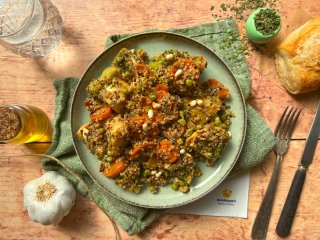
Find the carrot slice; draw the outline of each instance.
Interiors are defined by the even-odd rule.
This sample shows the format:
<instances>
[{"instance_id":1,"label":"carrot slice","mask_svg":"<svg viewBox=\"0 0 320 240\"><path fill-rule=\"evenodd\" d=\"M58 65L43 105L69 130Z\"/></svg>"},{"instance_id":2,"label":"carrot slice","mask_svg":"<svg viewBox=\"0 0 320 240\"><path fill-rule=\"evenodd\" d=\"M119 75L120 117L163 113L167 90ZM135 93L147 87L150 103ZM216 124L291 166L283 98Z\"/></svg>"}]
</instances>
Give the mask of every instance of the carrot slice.
<instances>
[{"instance_id":1,"label":"carrot slice","mask_svg":"<svg viewBox=\"0 0 320 240\"><path fill-rule=\"evenodd\" d=\"M119 160L117 160L112 164L111 165L109 168L104 169L104 175L108 177L115 177L125 170L127 166L127 164L122 161L118 159Z\"/></svg>"},{"instance_id":2,"label":"carrot slice","mask_svg":"<svg viewBox=\"0 0 320 240\"><path fill-rule=\"evenodd\" d=\"M227 89L226 89L224 85L217 80L215 79L209 79L208 82L208 84L216 88L217 88L217 97L222 100L226 99L230 97L230 91Z\"/></svg>"},{"instance_id":3,"label":"carrot slice","mask_svg":"<svg viewBox=\"0 0 320 240\"><path fill-rule=\"evenodd\" d=\"M156 90L158 91L163 90L161 91L169 92L169 90L168 86L167 86L163 84L159 84L156 86Z\"/></svg>"},{"instance_id":4,"label":"carrot slice","mask_svg":"<svg viewBox=\"0 0 320 240\"><path fill-rule=\"evenodd\" d=\"M90 119L95 122L95 121L99 121L99 122L107 119L111 116L112 110L109 106L105 106L99 109L90 116Z\"/></svg>"},{"instance_id":5,"label":"carrot slice","mask_svg":"<svg viewBox=\"0 0 320 240\"><path fill-rule=\"evenodd\" d=\"M228 89L220 89L222 90L218 90L217 93L217 97L222 100L226 99L230 97L230 93Z\"/></svg>"},{"instance_id":6,"label":"carrot slice","mask_svg":"<svg viewBox=\"0 0 320 240\"><path fill-rule=\"evenodd\" d=\"M148 118L147 114L143 114L142 116L136 116L131 118L130 121L132 123L141 124L145 123L148 119Z\"/></svg>"},{"instance_id":7,"label":"carrot slice","mask_svg":"<svg viewBox=\"0 0 320 240\"><path fill-rule=\"evenodd\" d=\"M156 93L157 101L161 101L162 98L168 94L169 90L168 86L167 86L163 84L158 84L156 87Z\"/></svg>"},{"instance_id":8,"label":"carrot slice","mask_svg":"<svg viewBox=\"0 0 320 240\"><path fill-rule=\"evenodd\" d=\"M209 79L207 82L211 85L217 87L221 86L221 83L215 79Z\"/></svg>"},{"instance_id":9,"label":"carrot slice","mask_svg":"<svg viewBox=\"0 0 320 240\"><path fill-rule=\"evenodd\" d=\"M162 141L158 143L160 144L159 145L158 154L159 155L164 158L164 161L167 162L171 163L176 161L178 158L178 152L173 148L174 146L174 144L168 141Z\"/></svg>"},{"instance_id":10,"label":"carrot slice","mask_svg":"<svg viewBox=\"0 0 320 240\"><path fill-rule=\"evenodd\" d=\"M144 64L143 64L137 63L139 64L136 64L134 68L135 72L141 74L145 76L152 75L153 73L151 69L148 65Z\"/></svg>"},{"instance_id":11,"label":"carrot slice","mask_svg":"<svg viewBox=\"0 0 320 240\"><path fill-rule=\"evenodd\" d=\"M195 63L191 60L187 59L180 59L173 63L173 65L168 69L168 73L170 76L174 76L176 72L180 69L184 69L185 67L190 68L196 68L196 67Z\"/></svg>"},{"instance_id":12,"label":"carrot slice","mask_svg":"<svg viewBox=\"0 0 320 240\"><path fill-rule=\"evenodd\" d=\"M132 152L130 158L130 159L134 159L142 152L143 148L143 146L141 145L136 145L132 150Z\"/></svg>"},{"instance_id":13,"label":"carrot slice","mask_svg":"<svg viewBox=\"0 0 320 240\"><path fill-rule=\"evenodd\" d=\"M185 67L196 67L195 63L191 60L187 59L179 59L181 60L177 60L176 62L173 62L175 63L171 66L176 67L183 66L183 67L187 66Z\"/></svg>"},{"instance_id":14,"label":"carrot slice","mask_svg":"<svg viewBox=\"0 0 320 240\"><path fill-rule=\"evenodd\" d=\"M160 90L156 92L156 98L158 102L162 100L163 98L169 94L168 92L161 90Z\"/></svg>"},{"instance_id":15,"label":"carrot slice","mask_svg":"<svg viewBox=\"0 0 320 240\"><path fill-rule=\"evenodd\" d=\"M129 158L131 160L133 160L137 158L140 153L141 155L141 152L151 149L153 149L156 145L156 143L148 141L145 141L143 145L139 144L133 147L132 151L131 149L131 154Z\"/></svg>"}]
</instances>

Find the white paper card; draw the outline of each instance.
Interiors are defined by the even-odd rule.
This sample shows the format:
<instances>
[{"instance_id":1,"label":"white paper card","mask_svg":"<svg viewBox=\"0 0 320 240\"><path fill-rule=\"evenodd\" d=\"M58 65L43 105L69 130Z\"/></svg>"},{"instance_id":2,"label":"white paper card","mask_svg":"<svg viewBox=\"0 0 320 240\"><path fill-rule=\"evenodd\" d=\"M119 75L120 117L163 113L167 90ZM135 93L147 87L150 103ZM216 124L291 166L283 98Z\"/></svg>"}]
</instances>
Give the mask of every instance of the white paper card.
<instances>
[{"instance_id":1,"label":"white paper card","mask_svg":"<svg viewBox=\"0 0 320 240\"><path fill-rule=\"evenodd\" d=\"M200 199L192 203L176 208L168 209L168 212L175 213L182 213L200 215L221 216L230 217L234 217L247 218L248 206L248 198L250 175L250 170L235 177L226 179L213 191L207 195Z\"/></svg>"}]
</instances>

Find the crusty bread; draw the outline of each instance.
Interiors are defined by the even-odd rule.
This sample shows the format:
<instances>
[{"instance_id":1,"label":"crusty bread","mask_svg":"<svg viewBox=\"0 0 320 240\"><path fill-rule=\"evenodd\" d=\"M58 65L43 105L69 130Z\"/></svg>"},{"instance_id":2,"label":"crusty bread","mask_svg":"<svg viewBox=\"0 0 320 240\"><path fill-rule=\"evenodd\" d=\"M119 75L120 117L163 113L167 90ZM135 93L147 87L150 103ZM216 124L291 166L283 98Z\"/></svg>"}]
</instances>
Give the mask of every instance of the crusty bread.
<instances>
[{"instance_id":1,"label":"crusty bread","mask_svg":"<svg viewBox=\"0 0 320 240\"><path fill-rule=\"evenodd\" d=\"M282 85L290 92L294 94L298 94L312 91L320 87L320 17L309 21L305 24L287 36L278 47L275 56L276 60L275 60L277 69Z\"/></svg>"}]
</instances>

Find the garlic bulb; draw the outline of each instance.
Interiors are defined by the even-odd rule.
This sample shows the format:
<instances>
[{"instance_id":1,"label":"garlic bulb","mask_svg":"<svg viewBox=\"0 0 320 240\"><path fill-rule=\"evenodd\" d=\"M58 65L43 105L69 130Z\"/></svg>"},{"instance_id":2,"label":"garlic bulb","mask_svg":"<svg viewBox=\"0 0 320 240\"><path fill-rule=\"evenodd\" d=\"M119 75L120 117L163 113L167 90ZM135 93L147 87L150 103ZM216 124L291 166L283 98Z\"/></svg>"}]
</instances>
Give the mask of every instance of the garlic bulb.
<instances>
[{"instance_id":1,"label":"garlic bulb","mask_svg":"<svg viewBox=\"0 0 320 240\"><path fill-rule=\"evenodd\" d=\"M34 221L45 225L54 224L58 224L62 219L65 216L69 213L72 206L73 206L76 195L76 191L70 182L64 177L53 171L49 171L44 174L39 178L32 180L26 184L23 190L24 198L24 205L27 210L29 217Z\"/></svg>"}]
</instances>

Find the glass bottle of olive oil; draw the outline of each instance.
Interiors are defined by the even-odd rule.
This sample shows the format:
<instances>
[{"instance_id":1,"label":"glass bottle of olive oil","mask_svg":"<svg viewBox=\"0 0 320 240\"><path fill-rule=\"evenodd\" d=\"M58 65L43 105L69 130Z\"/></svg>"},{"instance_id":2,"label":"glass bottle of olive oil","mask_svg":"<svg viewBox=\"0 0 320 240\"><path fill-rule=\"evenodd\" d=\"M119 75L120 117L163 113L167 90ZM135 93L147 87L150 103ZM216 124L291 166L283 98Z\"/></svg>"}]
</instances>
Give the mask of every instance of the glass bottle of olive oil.
<instances>
[{"instance_id":1,"label":"glass bottle of olive oil","mask_svg":"<svg viewBox=\"0 0 320 240\"><path fill-rule=\"evenodd\" d=\"M40 109L36 107L27 105L10 104L2 107L0 107L0 142L7 143L18 143L41 142L46 142L51 141L51 131L52 131L50 123L45 113Z\"/></svg>"}]
</instances>

